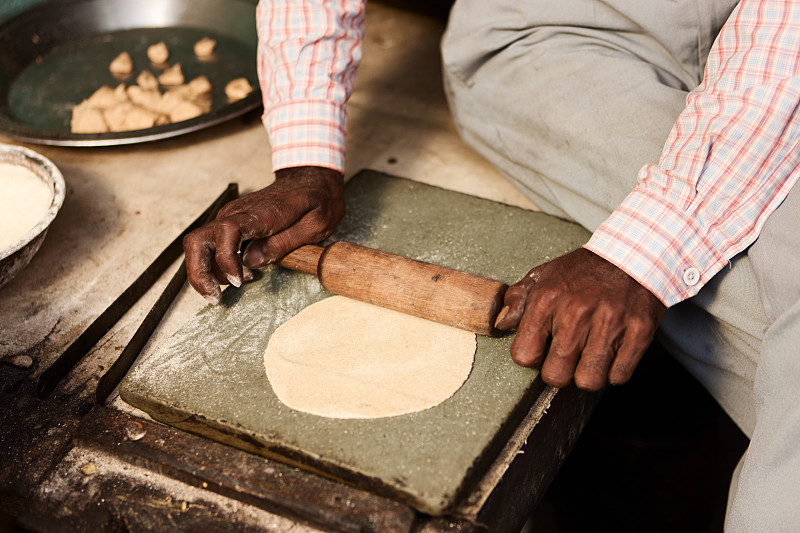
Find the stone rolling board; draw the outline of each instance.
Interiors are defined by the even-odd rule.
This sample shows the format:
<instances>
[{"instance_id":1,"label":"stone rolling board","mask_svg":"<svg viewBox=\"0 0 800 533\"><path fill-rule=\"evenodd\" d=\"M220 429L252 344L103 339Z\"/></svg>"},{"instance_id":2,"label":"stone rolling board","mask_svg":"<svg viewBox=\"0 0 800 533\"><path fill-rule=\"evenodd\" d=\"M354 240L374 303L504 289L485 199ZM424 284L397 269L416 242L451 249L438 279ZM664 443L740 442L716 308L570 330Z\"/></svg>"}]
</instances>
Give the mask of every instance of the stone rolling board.
<instances>
[{"instance_id":1,"label":"stone rolling board","mask_svg":"<svg viewBox=\"0 0 800 533\"><path fill-rule=\"evenodd\" d=\"M474 367L466 383L446 402L422 412L380 419L330 419L295 411L282 404L272 391L263 366L263 354L273 330L308 305L330 295L313 276L272 266L265 269L259 280L224 291L222 305L205 308L150 357L140 363L121 384L122 400L145 411L159 421L350 483L399 500L434 516L447 513L485 472L506 440L544 387L536 370L517 367L509 358L510 335L500 338L478 336ZM534 266L581 246L590 235L577 225L549 216L367 170L352 178L345 189L348 213L331 240L344 240L514 284Z\"/></svg>"}]
</instances>

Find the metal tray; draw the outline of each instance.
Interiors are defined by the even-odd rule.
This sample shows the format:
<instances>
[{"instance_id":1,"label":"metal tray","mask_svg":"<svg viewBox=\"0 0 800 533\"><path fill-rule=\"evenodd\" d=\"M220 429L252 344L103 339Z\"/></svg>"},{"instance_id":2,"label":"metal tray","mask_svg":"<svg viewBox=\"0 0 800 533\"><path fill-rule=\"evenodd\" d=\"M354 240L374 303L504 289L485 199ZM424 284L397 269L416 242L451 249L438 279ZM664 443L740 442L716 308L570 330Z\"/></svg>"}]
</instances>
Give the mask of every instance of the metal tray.
<instances>
[{"instance_id":1,"label":"metal tray","mask_svg":"<svg viewBox=\"0 0 800 533\"><path fill-rule=\"evenodd\" d=\"M255 20L255 0L53 0L26 11L0 25L0 133L24 141L41 144L71 146L99 146L129 144L168 138L212 126L257 108L261 105L256 68L257 38ZM157 75L159 71L146 57L147 46L163 40L170 49L169 63L180 62L187 80L206 74L213 86L212 108L210 112L190 120L136 131L95 134L72 134L69 127L72 106L89 96L102 85L133 84L139 71L147 69ZM244 76L256 90L243 100L228 104L223 88L230 79ZM109 62L122 51L128 51L133 59L135 69L128 80L115 79L108 69ZM216 54L211 60L201 61L193 54L193 43L205 36L217 39Z\"/></svg>"}]
</instances>

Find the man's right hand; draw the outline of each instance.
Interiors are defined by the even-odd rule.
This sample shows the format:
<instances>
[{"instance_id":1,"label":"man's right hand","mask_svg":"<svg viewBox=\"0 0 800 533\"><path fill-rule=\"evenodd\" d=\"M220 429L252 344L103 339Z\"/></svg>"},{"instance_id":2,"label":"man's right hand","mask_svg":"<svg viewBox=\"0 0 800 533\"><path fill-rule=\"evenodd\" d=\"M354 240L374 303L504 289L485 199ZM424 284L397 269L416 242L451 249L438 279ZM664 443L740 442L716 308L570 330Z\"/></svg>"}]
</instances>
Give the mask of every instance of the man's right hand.
<instances>
[{"instance_id":1,"label":"man's right hand","mask_svg":"<svg viewBox=\"0 0 800 533\"><path fill-rule=\"evenodd\" d=\"M215 220L187 235L184 242L189 283L210 302L218 303L221 296L220 284L230 283L237 286L252 276L248 268L257 268L274 262L296 248L323 240L331 234L346 212L343 194L344 176L335 170L319 167L297 167L277 171L275 183L231 202L222 209ZM241 258L239 254L241 242L251 240Z\"/></svg>"}]
</instances>

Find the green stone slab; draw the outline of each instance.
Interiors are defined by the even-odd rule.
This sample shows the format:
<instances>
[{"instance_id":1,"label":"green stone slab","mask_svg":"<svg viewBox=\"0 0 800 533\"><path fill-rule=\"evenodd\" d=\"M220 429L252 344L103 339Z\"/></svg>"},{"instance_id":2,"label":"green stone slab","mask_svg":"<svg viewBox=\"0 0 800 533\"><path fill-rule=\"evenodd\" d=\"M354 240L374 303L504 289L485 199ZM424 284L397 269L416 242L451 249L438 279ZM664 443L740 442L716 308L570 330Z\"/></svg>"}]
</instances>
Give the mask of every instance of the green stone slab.
<instances>
[{"instance_id":1,"label":"green stone slab","mask_svg":"<svg viewBox=\"0 0 800 533\"><path fill-rule=\"evenodd\" d=\"M263 354L272 331L308 305L330 295L314 277L270 266L259 280L224 292L223 305L206 308L175 334L165 347L137 366L121 385L121 398L161 421L268 457L272 457L399 499L427 513L442 514L451 509L493 461L498 451L543 388L537 371L516 366L508 355L512 337L494 338L479 336L473 371L456 395L434 408L412 414L372 420L330 419L295 411L282 404L272 391L263 366ZM331 240L344 240L512 283L522 277L530 268L582 245L590 235L577 225L541 214L371 171L362 171L347 184L348 214Z\"/></svg>"}]
</instances>

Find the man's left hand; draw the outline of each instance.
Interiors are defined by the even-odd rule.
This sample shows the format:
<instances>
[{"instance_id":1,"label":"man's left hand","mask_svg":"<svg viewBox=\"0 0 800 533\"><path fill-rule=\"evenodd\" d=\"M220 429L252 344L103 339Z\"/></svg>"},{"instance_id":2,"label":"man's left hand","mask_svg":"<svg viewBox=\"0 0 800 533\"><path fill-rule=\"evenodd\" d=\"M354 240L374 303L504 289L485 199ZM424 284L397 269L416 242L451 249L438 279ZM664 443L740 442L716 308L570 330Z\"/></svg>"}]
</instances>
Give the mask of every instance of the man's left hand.
<instances>
[{"instance_id":1,"label":"man's left hand","mask_svg":"<svg viewBox=\"0 0 800 533\"><path fill-rule=\"evenodd\" d=\"M580 389L597 391L607 383L620 384L628 380L649 345L667 308L657 297L618 267L590 251L581 248L531 270L525 278L508 289L496 326L502 330L519 329L511 347L511 357L519 365L541 367L541 376L546 383L558 387L566 386L573 380Z\"/></svg>"}]
</instances>

